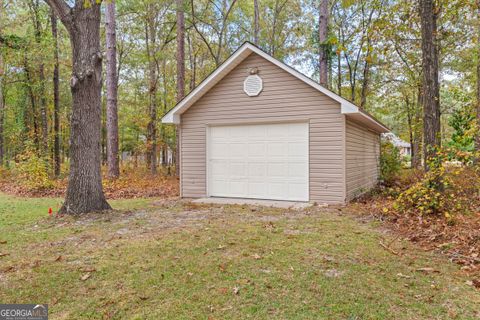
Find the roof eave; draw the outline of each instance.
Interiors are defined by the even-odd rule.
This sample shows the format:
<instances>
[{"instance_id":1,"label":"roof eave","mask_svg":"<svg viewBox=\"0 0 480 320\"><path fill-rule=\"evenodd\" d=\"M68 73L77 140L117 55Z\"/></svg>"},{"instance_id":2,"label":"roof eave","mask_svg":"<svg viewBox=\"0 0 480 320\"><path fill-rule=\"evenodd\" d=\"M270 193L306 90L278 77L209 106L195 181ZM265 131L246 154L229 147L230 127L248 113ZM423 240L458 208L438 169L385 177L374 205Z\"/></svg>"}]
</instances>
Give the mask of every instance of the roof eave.
<instances>
[{"instance_id":1,"label":"roof eave","mask_svg":"<svg viewBox=\"0 0 480 320\"><path fill-rule=\"evenodd\" d=\"M233 69L251 53L256 53L299 79L313 87L341 104L341 114L356 114L371 128L380 133L390 132L390 130L374 118L363 111L357 106L333 92L323 87L306 76L269 55L249 42L247 42L240 47L218 68L211 74L198 86L172 109L162 118L162 123L180 124L180 115L184 112L194 103L224 77L224 75Z\"/></svg>"}]
</instances>

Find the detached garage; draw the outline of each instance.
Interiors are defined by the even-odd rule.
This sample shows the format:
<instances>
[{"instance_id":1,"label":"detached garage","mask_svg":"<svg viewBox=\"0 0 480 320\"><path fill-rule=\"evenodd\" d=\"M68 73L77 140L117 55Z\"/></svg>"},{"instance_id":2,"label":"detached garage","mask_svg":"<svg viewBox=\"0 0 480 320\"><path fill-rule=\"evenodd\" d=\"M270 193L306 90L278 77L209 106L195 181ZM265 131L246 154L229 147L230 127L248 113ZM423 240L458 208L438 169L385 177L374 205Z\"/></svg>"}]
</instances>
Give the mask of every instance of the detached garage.
<instances>
[{"instance_id":1,"label":"detached garage","mask_svg":"<svg viewBox=\"0 0 480 320\"><path fill-rule=\"evenodd\" d=\"M245 43L238 50L167 114L163 117L162 122L179 125L180 149L180 184L181 196L189 198L212 197L230 197L298 201L312 201L320 203L337 204L345 203L376 185L379 173L380 134L390 131L385 126L364 111L249 43Z\"/></svg>"}]
</instances>

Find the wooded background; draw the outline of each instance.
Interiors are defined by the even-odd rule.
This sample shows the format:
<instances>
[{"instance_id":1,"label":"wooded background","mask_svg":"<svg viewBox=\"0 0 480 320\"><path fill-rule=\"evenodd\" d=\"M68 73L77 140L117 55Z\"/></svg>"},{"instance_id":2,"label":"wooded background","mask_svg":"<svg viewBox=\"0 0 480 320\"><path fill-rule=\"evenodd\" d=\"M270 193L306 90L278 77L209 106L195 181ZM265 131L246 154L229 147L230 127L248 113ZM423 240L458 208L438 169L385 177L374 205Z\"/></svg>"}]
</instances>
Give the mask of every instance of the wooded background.
<instances>
[{"instance_id":1,"label":"wooded background","mask_svg":"<svg viewBox=\"0 0 480 320\"><path fill-rule=\"evenodd\" d=\"M137 166L147 166L153 174L159 166L172 165L168 152L175 160L176 142L174 126L160 124L160 118L197 85L245 41L251 41L268 53L294 67L375 115L401 137L413 145L413 165L419 165L423 132L422 80L422 42L421 5L431 5L434 24L423 35L434 34L439 72L439 115L441 122L440 138L444 144L456 144L463 148L473 148L473 139L463 134L473 129L475 115L479 25L478 4L472 0L439 1L387 0L335 1L279 0L226 0L164 1L122 0L105 2L101 5L101 49L104 56L104 72L117 73L107 79L102 96L102 160L105 165L108 157L107 147L115 135L107 136L107 119L117 115L108 112L107 104L116 104L116 94L106 95L106 88L118 88L118 142L120 154ZM71 127L72 99L70 92L72 73L71 43L66 28L55 18L49 5L41 0L0 0L0 164L9 167L33 154L48 160L49 168L53 175L60 175L60 164L68 163L70 156L69 139ZM116 37L108 36L108 24L116 26ZM93 5L87 1L78 1L85 7ZM119 170L114 168L110 175L118 176Z\"/></svg>"}]
</instances>

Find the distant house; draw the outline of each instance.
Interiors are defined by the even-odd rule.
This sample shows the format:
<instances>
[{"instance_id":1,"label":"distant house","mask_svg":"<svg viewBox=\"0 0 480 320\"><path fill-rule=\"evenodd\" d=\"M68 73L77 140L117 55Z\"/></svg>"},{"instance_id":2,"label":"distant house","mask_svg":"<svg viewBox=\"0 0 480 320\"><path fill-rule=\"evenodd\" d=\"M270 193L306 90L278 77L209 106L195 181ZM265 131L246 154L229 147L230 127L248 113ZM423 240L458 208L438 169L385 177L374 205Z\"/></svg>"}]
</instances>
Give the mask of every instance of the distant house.
<instances>
[{"instance_id":1,"label":"distant house","mask_svg":"<svg viewBox=\"0 0 480 320\"><path fill-rule=\"evenodd\" d=\"M161 119L163 123L177 124L179 128L180 149L180 196L189 198L210 197L227 197L315 202L335 204L345 203L376 185L379 174L380 134L390 131L387 127L352 103L269 55L250 43L245 43L217 69Z\"/></svg>"},{"instance_id":2,"label":"distant house","mask_svg":"<svg viewBox=\"0 0 480 320\"><path fill-rule=\"evenodd\" d=\"M401 139L393 133L391 132L387 132L389 133L384 133L382 134L382 138L392 143L399 151L401 156L411 156L411 144Z\"/></svg>"}]
</instances>

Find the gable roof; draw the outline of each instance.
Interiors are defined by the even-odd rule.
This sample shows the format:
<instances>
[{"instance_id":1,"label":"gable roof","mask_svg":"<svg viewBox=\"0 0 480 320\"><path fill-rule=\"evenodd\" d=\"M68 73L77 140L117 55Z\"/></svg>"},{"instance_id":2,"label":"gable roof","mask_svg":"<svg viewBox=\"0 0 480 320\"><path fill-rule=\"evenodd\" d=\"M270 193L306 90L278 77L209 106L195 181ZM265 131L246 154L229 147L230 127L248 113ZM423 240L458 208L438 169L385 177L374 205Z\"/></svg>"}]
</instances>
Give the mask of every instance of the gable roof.
<instances>
[{"instance_id":1,"label":"gable roof","mask_svg":"<svg viewBox=\"0 0 480 320\"><path fill-rule=\"evenodd\" d=\"M231 71L252 53L257 54L275 65L336 101L340 103L341 107L341 113L355 120L380 133L384 133L390 131L387 127L377 120L372 116L354 104L322 86L296 70L271 56L249 42L245 42L242 46L238 48L235 52L214 71L162 118L162 123L167 123L180 124L180 115L182 114L205 94Z\"/></svg>"}]
</instances>

